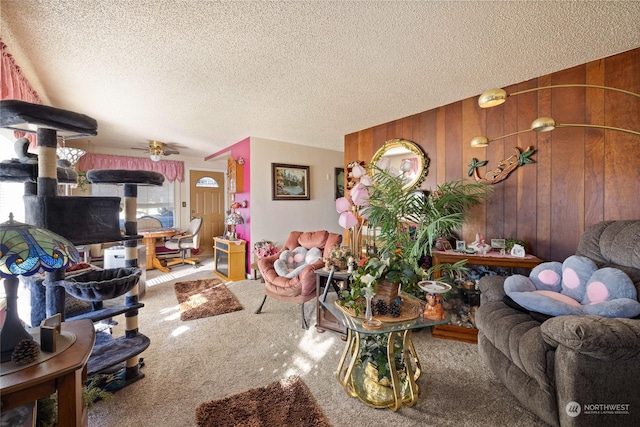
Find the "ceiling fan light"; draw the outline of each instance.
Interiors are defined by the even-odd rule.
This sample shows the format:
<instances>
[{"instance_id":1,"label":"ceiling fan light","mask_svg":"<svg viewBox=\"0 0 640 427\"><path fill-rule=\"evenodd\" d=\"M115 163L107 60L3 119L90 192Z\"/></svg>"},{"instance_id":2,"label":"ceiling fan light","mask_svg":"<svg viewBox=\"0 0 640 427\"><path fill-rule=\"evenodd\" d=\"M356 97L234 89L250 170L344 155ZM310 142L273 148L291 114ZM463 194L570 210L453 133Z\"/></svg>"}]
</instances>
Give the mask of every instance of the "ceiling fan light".
<instances>
[{"instance_id":1,"label":"ceiling fan light","mask_svg":"<svg viewBox=\"0 0 640 427\"><path fill-rule=\"evenodd\" d=\"M480 96L478 100L478 105L482 108L488 108L499 105L505 102L508 95L503 89L496 88L484 91Z\"/></svg>"},{"instance_id":2,"label":"ceiling fan light","mask_svg":"<svg viewBox=\"0 0 640 427\"><path fill-rule=\"evenodd\" d=\"M161 160L161 156L157 154L152 154L151 153L150 158L153 162L157 162Z\"/></svg>"},{"instance_id":3,"label":"ceiling fan light","mask_svg":"<svg viewBox=\"0 0 640 427\"><path fill-rule=\"evenodd\" d=\"M556 123L554 119L550 117L540 117L532 122L531 126L531 130L537 132L546 132L555 129Z\"/></svg>"}]
</instances>

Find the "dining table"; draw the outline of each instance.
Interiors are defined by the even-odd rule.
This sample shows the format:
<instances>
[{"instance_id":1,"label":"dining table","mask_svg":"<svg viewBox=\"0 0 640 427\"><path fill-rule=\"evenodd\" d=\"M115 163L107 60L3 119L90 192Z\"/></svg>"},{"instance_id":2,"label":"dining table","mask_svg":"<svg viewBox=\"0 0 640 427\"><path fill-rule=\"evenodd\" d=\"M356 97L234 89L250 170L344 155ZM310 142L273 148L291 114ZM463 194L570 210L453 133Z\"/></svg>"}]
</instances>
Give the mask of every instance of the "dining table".
<instances>
[{"instance_id":1,"label":"dining table","mask_svg":"<svg viewBox=\"0 0 640 427\"><path fill-rule=\"evenodd\" d=\"M180 233L180 230L175 228L154 228L152 229L144 229L138 230L138 234L142 236L142 242L146 247L146 263L147 269L157 269L165 273L169 272L169 269L163 265L157 257L156 246L157 240L173 236Z\"/></svg>"}]
</instances>

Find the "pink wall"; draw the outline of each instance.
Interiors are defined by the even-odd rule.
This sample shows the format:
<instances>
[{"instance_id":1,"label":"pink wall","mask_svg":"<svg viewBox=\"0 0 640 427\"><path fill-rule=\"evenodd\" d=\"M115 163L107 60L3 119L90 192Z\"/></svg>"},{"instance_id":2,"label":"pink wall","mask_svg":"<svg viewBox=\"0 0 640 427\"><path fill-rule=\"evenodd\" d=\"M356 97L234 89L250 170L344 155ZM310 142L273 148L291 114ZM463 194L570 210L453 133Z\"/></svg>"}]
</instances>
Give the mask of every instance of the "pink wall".
<instances>
[{"instance_id":1,"label":"pink wall","mask_svg":"<svg viewBox=\"0 0 640 427\"><path fill-rule=\"evenodd\" d=\"M243 175L243 183L242 192L232 195L233 200L240 202L246 201L250 203L250 139L249 137L216 153L211 154L205 158L205 161L216 157L222 153L229 153L237 162L240 157L244 158ZM252 261L252 254L253 246L251 242L250 228L251 214L250 216L251 206L249 203L247 208L240 208L236 210L245 220L245 224L237 226L236 230L239 238L247 242L247 256L246 263L247 271L249 271Z\"/></svg>"}]
</instances>

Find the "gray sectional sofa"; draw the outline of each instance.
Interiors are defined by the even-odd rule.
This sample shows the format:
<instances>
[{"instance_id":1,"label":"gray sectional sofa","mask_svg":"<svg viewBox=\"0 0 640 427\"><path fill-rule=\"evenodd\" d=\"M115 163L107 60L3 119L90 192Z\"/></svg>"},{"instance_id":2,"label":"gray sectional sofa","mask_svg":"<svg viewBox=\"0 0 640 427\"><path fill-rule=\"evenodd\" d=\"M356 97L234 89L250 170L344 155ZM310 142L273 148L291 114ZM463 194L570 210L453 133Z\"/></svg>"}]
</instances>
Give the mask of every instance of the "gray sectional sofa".
<instances>
[{"instance_id":1,"label":"gray sectional sofa","mask_svg":"<svg viewBox=\"0 0 640 427\"><path fill-rule=\"evenodd\" d=\"M484 362L523 405L548 424L555 426L640 426L640 319L608 318L593 315L585 316L570 315L547 318L536 313L531 313L509 304L503 289L504 277L486 276L480 280L481 305L476 315L479 351ZM589 227L581 238L576 254L589 257L600 267L609 266L618 268L629 274L640 296L640 220L604 221Z\"/></svg>"}]
</instances>

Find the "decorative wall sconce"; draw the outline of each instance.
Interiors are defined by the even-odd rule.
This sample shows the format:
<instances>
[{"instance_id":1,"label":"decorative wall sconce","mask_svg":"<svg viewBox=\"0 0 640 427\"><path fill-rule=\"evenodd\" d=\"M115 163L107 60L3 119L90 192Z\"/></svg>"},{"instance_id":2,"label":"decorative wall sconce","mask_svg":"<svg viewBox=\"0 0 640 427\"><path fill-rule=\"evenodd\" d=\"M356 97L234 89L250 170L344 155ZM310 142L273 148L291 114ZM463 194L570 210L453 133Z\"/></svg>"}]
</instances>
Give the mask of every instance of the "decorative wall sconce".
<instances>
[{"instance_id":1,"label":"decorative wall sconce","mask_svg":"<svg viewBox=\"0 0 640 427\"><path fill-rule=\"evenodd\" d=\"M560 85L555 85L533 88L508 94L505 90L498 88L483 91L478 100L478 105L482 108L490 108L501 104L505 102L507 97L515 96L521 94L547 89L580 87L615 91L640 98L640 94L612 87L583 84L564 84Z\"/></svg>"}]
</instances>

